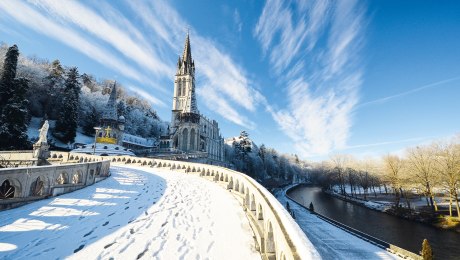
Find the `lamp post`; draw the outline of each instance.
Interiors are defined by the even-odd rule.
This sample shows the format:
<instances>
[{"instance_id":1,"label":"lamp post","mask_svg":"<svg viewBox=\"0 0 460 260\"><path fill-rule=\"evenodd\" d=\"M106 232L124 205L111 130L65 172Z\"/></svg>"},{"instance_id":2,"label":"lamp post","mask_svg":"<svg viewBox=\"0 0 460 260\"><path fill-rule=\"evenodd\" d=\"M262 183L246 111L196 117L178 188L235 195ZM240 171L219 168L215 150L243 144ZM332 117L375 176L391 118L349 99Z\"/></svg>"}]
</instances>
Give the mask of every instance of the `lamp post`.
<instances>
[{"instance_id":1,"label":"lamp post","mask_svg":"<svg viewBox=\"0 0 460 260\"><path fill-rule=\"evenodd\" d=\"M94 145L93 150L93 155L95 155L96 144L96 140L98 133L102 128L100 127L93 127L95 131Z\"/></svg>"}]
</instances>

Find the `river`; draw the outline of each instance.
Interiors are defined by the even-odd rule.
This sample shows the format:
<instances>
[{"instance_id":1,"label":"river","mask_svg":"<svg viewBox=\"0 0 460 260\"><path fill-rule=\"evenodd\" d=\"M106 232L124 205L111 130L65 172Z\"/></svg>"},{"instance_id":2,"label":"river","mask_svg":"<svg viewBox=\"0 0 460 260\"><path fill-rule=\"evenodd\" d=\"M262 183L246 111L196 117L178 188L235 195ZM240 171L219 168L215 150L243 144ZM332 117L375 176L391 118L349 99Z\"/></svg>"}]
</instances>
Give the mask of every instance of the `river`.
<instances>
[{"instance_id":1,"label":"river","mask_svg":"<svg viewBox=\"0 0 460 260\"><path fill-rule=\"evenodd\" d=\"M424 224L407 220L393 216L335 198L321 191L320 187L301 186L291 191L288 195L296 201L307 207L312 201L316 212L382 240L416 253L420 252L423 239L427 238L431 246L436 259L460 259L460 234L453 231L443 230Z\"/></svg>"}]
</instances>

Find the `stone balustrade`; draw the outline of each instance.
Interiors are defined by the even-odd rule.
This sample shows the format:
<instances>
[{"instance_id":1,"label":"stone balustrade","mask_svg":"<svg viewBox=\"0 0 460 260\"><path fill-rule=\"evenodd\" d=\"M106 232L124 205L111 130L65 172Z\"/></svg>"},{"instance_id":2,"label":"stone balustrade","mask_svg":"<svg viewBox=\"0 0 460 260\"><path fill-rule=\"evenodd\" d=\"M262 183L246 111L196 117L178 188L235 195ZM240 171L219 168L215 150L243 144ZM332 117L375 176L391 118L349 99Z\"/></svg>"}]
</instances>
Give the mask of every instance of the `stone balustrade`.
<instances>
[{"instance_id":1,"label":"stone balustrade","mask_svg":"<svg viewBox=\"0 0 460 260\"><path fill-rule=\"evenodd\" d=\"M281 204L263 187L253 179L244 174L220 166L179 161L125 156L98 156L92 155L52 151L48 160L52 162L61 164L61 166L49 166L0 170L0 182L9 179L17 189L14 196L23 197L31 196L31 182L42 176L45 184L45 194L54 195L70 191L73 186L57 185L56 181L62 172L69 173L63 178L68 181L75 173L80 174L85 186L92 183L91 170L95 170L99 166L101 170L100 174L104 176L108 174L109 163L122 165L131 164L147 167L159 168L193 174L206 178L225 188L231 192L239 199L254 232L256 247L263 259L280 259L284 260L297 259L316 259L320 257L303 232L297 224L290 216ZM29 169L33 169L32 175L22 180L16 179L20 170L23 176L29 174ZM57 193L49 191L58 189Z\"/></svg>"}]
</instances>

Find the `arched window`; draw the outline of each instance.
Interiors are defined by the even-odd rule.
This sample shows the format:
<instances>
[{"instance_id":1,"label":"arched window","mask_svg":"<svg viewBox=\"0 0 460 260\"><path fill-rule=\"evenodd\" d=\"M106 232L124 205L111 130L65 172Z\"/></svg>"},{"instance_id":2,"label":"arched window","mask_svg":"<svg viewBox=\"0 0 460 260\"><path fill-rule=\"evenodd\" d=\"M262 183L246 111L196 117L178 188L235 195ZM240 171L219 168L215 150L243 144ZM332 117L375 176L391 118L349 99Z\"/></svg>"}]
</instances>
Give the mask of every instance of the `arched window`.
<instances>
[{"instance_id":1,"label":"arched window","mask_svg":"<svg viewBox=\"0 0 460 260\"><path fill-rule=\"evenodd\" d=\"M190 150L196 150L195 145L195 138L196 140L195 136L196 134L195 129L191 129L190 134Z\"/></svg>"},{"instance_id":2,"label":"arched window","mask_svg":"<svg viewBox=\"0 0 460 260\"><path fill-rule=\"evenodd\" d=\"M186 90L186 83L185 79L182 79L182 95L185 96L187 95Z\"/></svg>"},{"instance_id":3,"label":"arched window","mask_svg":"<svg viewBox=\"0 0 460 260\"><path fill-rule=\"evenodd\" d=\"M182 86L180 78L177 83L177 96L181 96L181 88Z\"/></svg>"},{"instance_id":4,"label":"arched window","mask_svg":"<svg viewBox=\"0 0 460 260\"><path fill-rule=\"evenodd\" d=\"M42 177L37 177L35 181L31 184L30 191L30 196L39 196L43 195L44 187L44 181L40 178Z\"/></svg>"},{"instance_id":5,"label":"arched window","mask_svg":"<svg viewBox=\"0 0 460 260\"><path fill-rule=\"evenodd\" d=\"M187 151L188 149L187 150L188 138L188 130L189 129L185 128L182 133L182 146L181 150L183 151Z\"/></svg>"},{"instance_id":6,"label":"arched window","mask_svg":"<svg viewBox=\"0 0 460 260\"><path fill-rule=\"evenodd\" d=\"M8 180L5 180L0 187L0 199L13 198L14 198L15 188L16 187L12 186Z\"/></svg>"}]
</instances>

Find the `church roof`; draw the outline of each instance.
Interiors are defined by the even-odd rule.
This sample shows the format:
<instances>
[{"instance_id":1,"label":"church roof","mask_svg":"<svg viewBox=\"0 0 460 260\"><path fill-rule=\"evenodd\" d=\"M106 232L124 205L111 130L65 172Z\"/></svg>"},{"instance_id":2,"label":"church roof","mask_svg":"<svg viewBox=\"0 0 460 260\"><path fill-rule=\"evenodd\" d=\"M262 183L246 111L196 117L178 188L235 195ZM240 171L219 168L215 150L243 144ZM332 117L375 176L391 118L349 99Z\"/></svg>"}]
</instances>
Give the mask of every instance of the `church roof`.
<instances>
[{"instance_id":1,"label":"church roof","mask_svg":"<svg viewBox=\"0 0 460 260\"><path fill-rule=\"evenodd\" d=\"M116 104L117 92L116 83L114 83L109 99L104 109L102 119L107 120L113 120L117 121L118 117L117 115Z\"/></svg>"}]
</instances>

